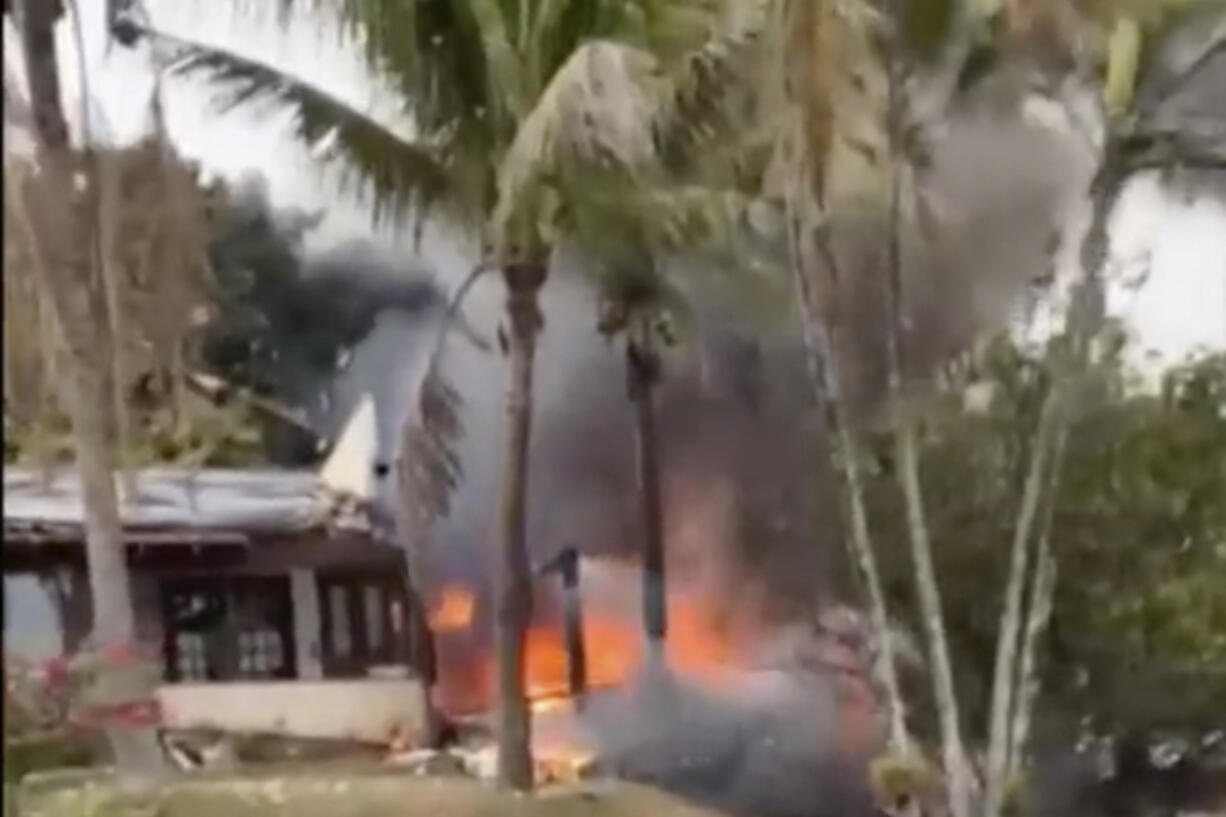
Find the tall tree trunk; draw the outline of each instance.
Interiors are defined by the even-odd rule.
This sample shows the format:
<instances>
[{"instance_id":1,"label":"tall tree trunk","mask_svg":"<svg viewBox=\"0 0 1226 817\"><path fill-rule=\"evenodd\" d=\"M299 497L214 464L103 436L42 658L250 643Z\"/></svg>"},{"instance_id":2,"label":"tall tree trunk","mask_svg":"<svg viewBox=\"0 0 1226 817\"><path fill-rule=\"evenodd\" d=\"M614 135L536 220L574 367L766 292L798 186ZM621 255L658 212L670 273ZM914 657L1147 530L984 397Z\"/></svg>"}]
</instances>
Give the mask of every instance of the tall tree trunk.
<instances>
[{"instance_id":1,"label":"tall tree trunk","mask_svg":"<svg viewBox=\"0 0 1226 817\"><path fill-rule=\"evenodd\" d=\"M1053 447L1052 465L1048 476L1047 501L1043 521L1039 532L1025 626L1015 685L1012 721L1009 730L1009 747L1004 774L1005 783L1015 778L1020 768L1029 737L1033 713L1039 689L1037 649L1051 617L1057 576L1057 564L1051 549L1051 529L1058 499L1058 493L1067 431L1065 427Z\"/></svg>"},{"instance_id":2,"label":"tall tree trunk","mask_svg":"<svg viewBox=\"0 0 1226 817\"><path fill-rule=\"evenodd\" d=\"M941 734L943 766L948 788L950 811L953 817L971 817L971 778L961 732L958 700L956 694L939 589L935 571L921 488L915 424L903 404L902 374L903 370L902 334L904 323L902 236L902 163L907 160L903 144L903 90L901 66L895 54L889 56L887 128L891 143L887 248L885 275L887 312L885 321L888 387L894 416L897 474L906 509L908 537L913 561L921 614L929 648L930 668Z\"/></svg>"},{"instance_id":3,"label":"tall tree trunk","mask_svg":"<svg viewBox=\"0 0 1226 817\"><path fill-rule=\"evenodd\" d=\"M1031 456L1011 545L1009 569L998 631L989 719L987 762L985 773L985 812L990 815L997 815L1002 805L1006 787L1010 745L1009 730L1013 714L1018 645L1020 637L1023 591L1027 576L1031 536L1049 469L1047 460L1052 452L1048 443L1058 421L1058 405L1054 389L1045 401L1037 424L1031 446Z\"/></svg>"},{"instance_id":4,"label":"tall tree trunk","mask_svg":"<svg viewBox=\"0 0 1226 817\"><path fill-rule=\"evenodd\" d=\"M533 785L530 711L526 695L525 663L526 633L532 609L531 570L526 542L526 506L533 395L533 367L537 334L542 324L537 296L547 273L543 263L510 263L502 268L508 294L507 308L510 330L507 340L511 376L507 400L507 435L502 474L497 588L498 716L499 784L527 792Z\"/></svg>"},{"instance_id":5,"label":"tall tree trunk","mask_svg":"<svg viewBox=\"0 0 1226 817\"><path fill-rule=\"evenodd\" d=\"M923 623L928 643L933 687L941 734L943 765L949 791L950 810L953 817L970 817L971 778L961 733L958 702L956 694L939 590L923 508L923 502L918 473L918 457L914 428L909 420L901 419L896 431L896 453L900 485L906 504L908 532Z\"/></svg>"},{"instance_id":6,"label":"tall tree trunk","mask_svg":"<svg viewBox=\"0 0 1226 817\"><path fill-rule=\"evenodd\" d=\"M802 320L802 336L810 380L826 434L842 472L850 535L849 547L866 590L872 634L878 645L873 670L874 682L884 695L888 721L890 749L901 756L910 755L911 747L905 720L906 712L891 642L886 604L867 521L857 447L844 419L838 388L838 373L831 337L833 320L824 325L816 315L817 308L807 272L806 256L798 217L788 213L793 277ZM821 243L823 263L831 266L834 261L830 249ZM824 242L824 236L817 235L815 241Z\"/></svg>"},{"instance_id":7,"label":"tall tree trunk","mask_svg":"<svg viewBox=\"0 0 1226 817\"><path fill-rule=\"evenodd\" d=\"M649 655L652 659L663 659L667 627L666 575L658 445L655 422L654 397L660 374L660 359L652 339L652 330L646 318L640 318L629 328L632 335L627 345L627 370L629 395L634 407L635 419L637 480L643 524L643 619Z\"/></svg>"},{"instance_id":8,"label":"tall tree trunk","mask_svg":"<svg viewBox=\"0 0 1226 817\"><path fill-rule=\"evenodd\" d=\"M54 31L56 4L42 0L26 0L21 5L21 35L38 140L39 173L31 187L38 201L36 227L47 262L43 267L46 293L52 304L68 354L63 396L75 439L76 457L83 497L86 547L93 612L93 646L132 645L135 640L134 618L114 476L116 465L114 407L114 385L110 379L110 359L114 343L101 281L93 263L94 228L89 185L96 183L85 155L73 152L61 103ZM153 729L116 727L107 730L118 768L126 774L142 774L161 770L163 763ZM148 695L152 690L124 689L132 699Z\"/></svg>"}]
</instances>

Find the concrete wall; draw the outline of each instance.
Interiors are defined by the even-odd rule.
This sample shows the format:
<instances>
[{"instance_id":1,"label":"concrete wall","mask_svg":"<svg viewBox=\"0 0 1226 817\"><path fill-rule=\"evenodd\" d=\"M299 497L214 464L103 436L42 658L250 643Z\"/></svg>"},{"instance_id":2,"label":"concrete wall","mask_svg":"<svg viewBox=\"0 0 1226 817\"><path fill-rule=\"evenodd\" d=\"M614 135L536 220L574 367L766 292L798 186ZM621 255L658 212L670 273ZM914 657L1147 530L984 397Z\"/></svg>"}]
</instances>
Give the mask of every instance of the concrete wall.
<instances>
[{"instance_id":1,"label":"concrete wall","mask_svg":"<svg viewBox=\"0 0 1226 817\"><path fill-rule=\"evenodd\" d=\"M421 684L415 679L361 679L332 681L230 682L164 685L158 691L164 726L171 729L216 729L247 733L270 733L315 738L348 739L380 743L390 742L396 735L405 735L415 742L424 739L426 701Z\"/></svg>"}]
</instances>

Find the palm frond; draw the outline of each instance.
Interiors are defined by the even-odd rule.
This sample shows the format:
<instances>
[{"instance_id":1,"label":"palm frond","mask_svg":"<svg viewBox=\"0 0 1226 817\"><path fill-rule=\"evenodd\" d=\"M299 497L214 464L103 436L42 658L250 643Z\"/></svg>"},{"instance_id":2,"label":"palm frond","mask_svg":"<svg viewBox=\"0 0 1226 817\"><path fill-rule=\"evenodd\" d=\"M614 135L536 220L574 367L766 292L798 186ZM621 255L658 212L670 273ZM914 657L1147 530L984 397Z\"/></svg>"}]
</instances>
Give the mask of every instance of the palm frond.
<instances>
[{"instance_id":1,"label":"palm frond","mask_svg":"<svg viewBox=\"0 0 1226 817\"><path fill-rule=\"evenodd\" d=\"M818 2L811 0L788 0L779 19L782 29L778 34L781 71L796 116L788 149L791 159L785 178L808 185L823 200L859 195L881 177L888 145L884 116L886 91L884 71L875 49L874 34L881 17L866 4Z\"/></svg>"},{"instance_id":2,"label":"palm frond","mask_svg":"<svg viewBox=\"0 0 1226 817\"><path fill-rule=\"evenodd\" d=\"M688 280L696 285L718 278L748 299L778 300L780 292L786 302L788 287L786 271L767 256L752 235L750 211L755 199L734 189L671 183L648 184L641 180L628 181L614 173L590 174L571 180L566 228L584 254L595 261L598 269L622 269L644 264L643 257L668 268L668 275L680 283Z\"/></svg>"},{"instance_id":3,"label":"palm frond","mask_svg":"<svg viewBox=\"0 0 1226 817\"><path fill-rule=\"evenodd\" d=\"M594 41L579 47L553 77L533 110L525 117L498 170L498 203L490 225L500 252L526 249L539 231L533 202L539 205L543 185L565 173L588 167L615 167L626 173L647 166L654 156L651 126L654 109L644 80L655 68L655 59L645 51L607 41Z\"/></svg>"},{"instance_id":4,"label":"palm frond","mask_svg":"<svg viewBox=\"0 0 1226 817\"><path fill-rule=\"evenodd\" d=\"M359 185L374 196L377 220L384 214L395 216L415 207L420 212L448 194L445 148L440 145L426 145L394 127L312 85L264 63L221 48L188 41L147 29L146 33L174 46L180 55L169 70L176 75L202 77L220 88L217 104L221 112L261 102L293 111L297 136L313 147L325 142L342 161L343 183Z\"/></svg>"},{"instance_id":5,"label":"palm frond","mask_svg":"<svg viewBox=\"0 0 1226 817\"><path fill-rule=\"evenodd\" d=\"M626 3L626 17L622 24L625 30L612 35L635 37L631 41L666 60L672 55L687 55L714 37L722 20L734 17L751 4L742 0L632 0Z\"/></svg>"},{"instance_id":6,"label":"palm frond","mask_svg":"<svg viewBox=\"0 0 1226 817\"><path fill-rule=\"evenodd\" d=\"M461 461L454 448L464 432L459 412L462 404L460 396L452 384L436 369L431 367L420 386L417 419L406 424L399 465L399 482L405 507L409 510L411 524L419 530L448 515L451 505L451 498L463 475Z\"/></svg>"},{"instance_id":7,"label":"palm frond","mask_svg":"<svg viewBox=\"0 0 1226 817\"><path fill-rule=\"evenodd\" d=\"M489 73L488 85L494 92L491 97L500 100L512 118L517 119L526 114L530 102L523 86L523 67L520 54L512 43L505 18L499 0L470 0L469 5L483 44L486 68Z\"/></svg>"},{"instance_id":8,"label":"palm frond","mask_svg":"<svg viewBox=\"0 0 1226 817\"><path fill-rule=\"evenodd\" d=\"M462 397L442 372L442 359L449 330L455 325L463 329L461 303L488 267L478 265L453 293L442 319L427 364L427 370L418 391L416 410L405 420L399 469L400 487L411 524L419 530L449 514L451 498L463 475L462 465L456 449L464 431L459 412L462 407ZM483 343L478 345L483 351L487 348Z\"/></svg>"},{"instance_id":9,"label":"palm frond","mask_svg":"<svg viewBox=\"0 0 1226 817\"><path fill-rule=\"evenodd\" d=\"M431 139L447 133L461 142L455 149L469 157L488 157L513 131L510 102L502 95L514 78L497 76L511 58L502 45L504 38L496 34L496 20L481 20L474 3L451 0L340 0L326 5L337 12L354 41L361 44L371 72L389 81L422 135ZM492 46L499 53L493 60L487 50Z\"/></svg>"},{"instance_id":10,"label":"palm frond","mask_svg":"<svg viewBox=\"0 0 1226 817\"><path fill-rule=\"evenodd\" d=\"M763 60L762 47L770 3L751 0L743 3L733 27L720 32L689 53L661 81L653 127L656 149L663 164L673 175L691 174L704 157L709 160L712 150L730 142L742 146L745 129L751 129L761 118L760 80L758 76ZM736 133L742 138L729 139Z\"/></svg>"}]
</instances>

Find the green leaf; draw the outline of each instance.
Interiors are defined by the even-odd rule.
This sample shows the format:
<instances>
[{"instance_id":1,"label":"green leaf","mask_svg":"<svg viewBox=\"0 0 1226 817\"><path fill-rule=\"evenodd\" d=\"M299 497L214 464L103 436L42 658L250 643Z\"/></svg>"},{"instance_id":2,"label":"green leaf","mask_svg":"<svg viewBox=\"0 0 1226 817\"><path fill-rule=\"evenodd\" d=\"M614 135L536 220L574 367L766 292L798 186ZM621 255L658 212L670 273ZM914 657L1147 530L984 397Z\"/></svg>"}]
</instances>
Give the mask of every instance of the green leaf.
<instances>
[{"instance_id":1,"label":"green leaf","mask_svg":"<svg viewBox=\"0 0 1226 817\"><path fill-rule=\"evenodd\" d=\"M222 111L260 102L283 106L294 112L297 135L311 146L325 139L334 140L335 149L343 160L349 183L360 183L372 192L378 207L395 216L404 213L411 205L423 210L448 193L448 177L443 165L446 155L446 145L427 145L414 141L407 134L313 86L265 64L225 50L176 39L172 42L182 55L170 69L176 74L198 76L217 84L221 92L216 103Z\"/></svg>"}]
</instances>

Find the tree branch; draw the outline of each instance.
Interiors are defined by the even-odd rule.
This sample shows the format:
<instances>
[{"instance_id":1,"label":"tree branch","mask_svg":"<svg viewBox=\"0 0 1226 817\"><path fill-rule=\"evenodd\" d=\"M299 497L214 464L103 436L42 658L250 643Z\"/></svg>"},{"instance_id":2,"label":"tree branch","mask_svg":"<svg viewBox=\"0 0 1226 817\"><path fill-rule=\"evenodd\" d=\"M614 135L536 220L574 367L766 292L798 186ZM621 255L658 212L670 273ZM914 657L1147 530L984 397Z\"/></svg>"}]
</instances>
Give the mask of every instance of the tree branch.
<instances>
[{"instance_id":1,"label":"tree branch","mask_svg":"<svg viewBox=\"0 0 1226 817\"><path fill-rule=\"evenodd\" d=\"M1150 130L1138 129L1123 139L1120 147L1126 172L1132 173L1144 170L1172 166L1181 166L1202 169L1226 169L1226 127L1210 122L1210 127L1201 129L1189 124Z\"/></svg>"}]
</instances>

